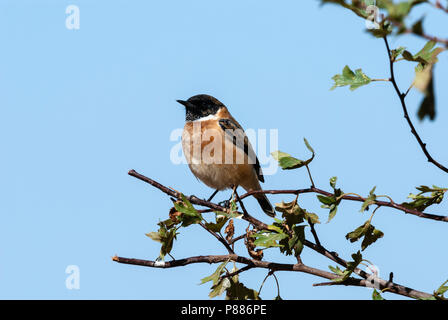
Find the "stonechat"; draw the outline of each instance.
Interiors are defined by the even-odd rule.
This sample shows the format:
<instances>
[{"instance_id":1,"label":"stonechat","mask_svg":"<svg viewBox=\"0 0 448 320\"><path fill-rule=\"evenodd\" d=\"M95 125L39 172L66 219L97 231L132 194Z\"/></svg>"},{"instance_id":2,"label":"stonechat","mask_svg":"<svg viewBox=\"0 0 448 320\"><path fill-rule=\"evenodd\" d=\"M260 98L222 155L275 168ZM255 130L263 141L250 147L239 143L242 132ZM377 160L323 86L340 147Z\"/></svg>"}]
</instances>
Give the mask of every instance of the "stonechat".
<instances>
[{"instance_id":1,"label":"stonechat","mask_svg":"<svg viewBox=\"0 0 448 320\"><path fill-rule=\"evenodd\" d=\"M209 199L209 202L219 191L231 188L236 189L239 185L247 191L261 190L260 181L264 183L264 177L257 157L241 125L231 115L225 105L212 96L201 94L192 97L185 101L176 100L186 108L186 120L182 136L182 146L184 154L190 169L197 178L215 191ZM264 212L271 217L275 217L275 211L264 193L254 195Z\"/></svg>"}]
</instances>

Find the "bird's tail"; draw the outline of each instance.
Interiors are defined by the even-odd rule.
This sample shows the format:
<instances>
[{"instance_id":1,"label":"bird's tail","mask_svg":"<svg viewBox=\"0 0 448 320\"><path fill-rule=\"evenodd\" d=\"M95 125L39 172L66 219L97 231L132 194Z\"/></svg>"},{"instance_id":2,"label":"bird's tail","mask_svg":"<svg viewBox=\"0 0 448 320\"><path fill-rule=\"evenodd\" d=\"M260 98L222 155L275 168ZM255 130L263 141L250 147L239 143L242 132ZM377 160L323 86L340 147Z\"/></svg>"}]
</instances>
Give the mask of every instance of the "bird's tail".
<instances>
[{"instance_id":1,"label":"bird's tail","mask_svg":"<svg viewBox=\"0 0 448 320\"><path fill-rule=\"evenodd\" d=\"M256 194L258 195L254 195L261 207L264 212L271 217L275 217L275 211L271 204L267 198L265 194Z\"/></svg>"}]
</instances>

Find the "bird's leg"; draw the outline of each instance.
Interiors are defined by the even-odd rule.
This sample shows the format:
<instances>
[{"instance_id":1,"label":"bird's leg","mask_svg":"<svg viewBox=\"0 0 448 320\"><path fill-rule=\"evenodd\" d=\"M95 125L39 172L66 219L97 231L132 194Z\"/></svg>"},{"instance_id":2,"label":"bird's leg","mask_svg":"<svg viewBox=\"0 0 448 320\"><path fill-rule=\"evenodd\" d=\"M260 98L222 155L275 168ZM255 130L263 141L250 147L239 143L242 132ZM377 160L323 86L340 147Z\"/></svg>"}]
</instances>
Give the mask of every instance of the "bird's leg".
<instances>
[{"instance_id":1,"label":"bird's leg","mask_svg":"<svg viewBox=\"0 0 448 320\"><path fill-rule=\"evenodd\" d=\"M236 198L235 197L237 187L238 188L237 184L236 186L233 186L232 189L232 194L230 199Z\"/></svg>"},{"instance_id":2,"label":"bird's leg","mask_svg":"<svg viewBox=\"0 0 448 320\"><path fill-rule=\"evenodd\" d=\"M238 186L233 186L232 189L232 193L229 199L227 200L221 201L223 202L218 203L219 205L224 207L226 208L230 208L230 203L233 198L234 198L236 190Z\"/></svg>"},{"instance_id":3,"label":"bird's leg","mask_svg":"<svg viewBox=\"0 0 448 320\"><path fill-rule=\"evenodd\" d=\"M209 198L207 201L208 202L210 202L219 191L217 188Z\"/></svg>"},{"instance_id":4,"label":"bird's leg","mask_svg":"<svg viewBox=\"0 0 448 320\"><path fill-rule=\"evenodd\" d=\"M207 199L202 199L194 195L191 195L190 198L194 199L201 200L205 201L210 202L219 191L220 190L215 190L211 196L206 200ZM173 203L175 200L174 201L172 197Z\"/></svg>"}]
</instances>

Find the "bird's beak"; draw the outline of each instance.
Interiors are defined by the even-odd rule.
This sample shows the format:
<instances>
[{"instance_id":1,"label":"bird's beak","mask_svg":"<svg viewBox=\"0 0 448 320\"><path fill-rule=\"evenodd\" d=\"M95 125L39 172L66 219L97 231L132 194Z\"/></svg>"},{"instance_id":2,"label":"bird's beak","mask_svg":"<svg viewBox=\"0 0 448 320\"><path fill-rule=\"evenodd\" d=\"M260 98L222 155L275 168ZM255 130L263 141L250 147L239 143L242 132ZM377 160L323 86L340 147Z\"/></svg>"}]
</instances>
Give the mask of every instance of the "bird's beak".
<instances>
[{"instance_id":1,"label":"bird's beak","mask_svg":"<svg viewBox=\"0 0 448 320\"><path fill-rule=\"evenodd\" d=\"M191 107L192 105L190 102L182 100L176 100L176 101L186 107Z\"/></svg>"}]
</instances>

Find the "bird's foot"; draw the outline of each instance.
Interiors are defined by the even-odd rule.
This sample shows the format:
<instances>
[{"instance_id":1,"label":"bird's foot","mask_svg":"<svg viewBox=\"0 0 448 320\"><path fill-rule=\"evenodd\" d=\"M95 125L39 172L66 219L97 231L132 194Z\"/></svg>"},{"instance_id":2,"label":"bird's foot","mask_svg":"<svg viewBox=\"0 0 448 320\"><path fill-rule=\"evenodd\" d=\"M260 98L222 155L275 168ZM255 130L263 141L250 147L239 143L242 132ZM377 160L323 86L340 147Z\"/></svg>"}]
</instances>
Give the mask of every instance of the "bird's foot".
<instances>
[{"instance_id":1,"label":"bird's foot","mask_svg":"<svg viewBox=\"0 0 448 320\"><path fill-rule=\"evenodd\" d=\"M230 200L225 200L220 202L219 201L218 205L221 206L225 208L230 208Z\"/></svg>"}]
</instances>

